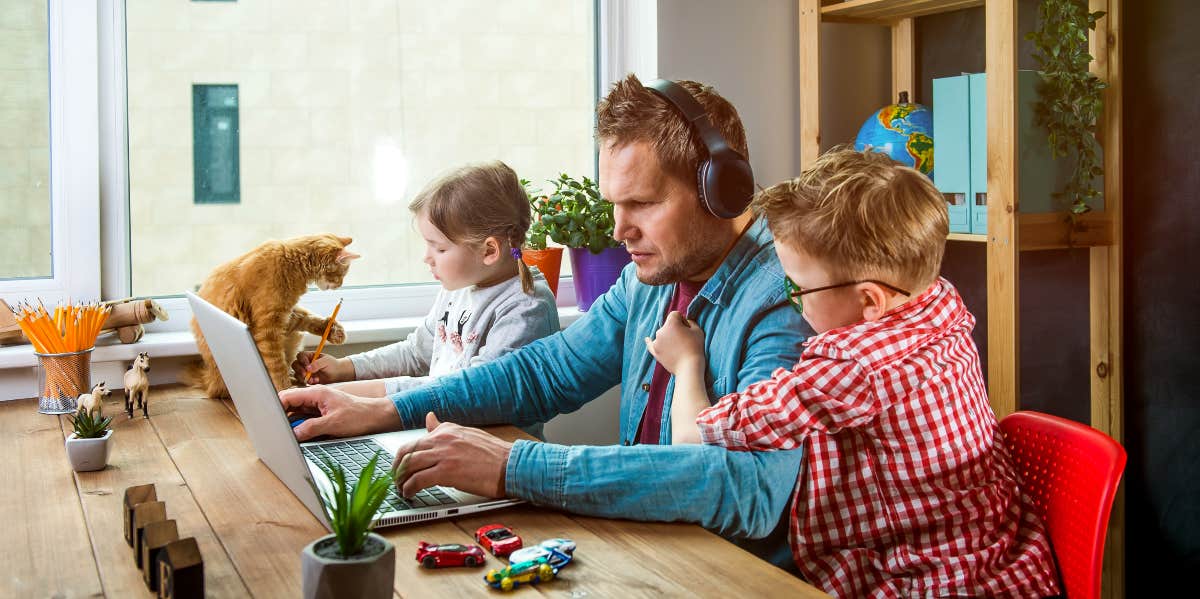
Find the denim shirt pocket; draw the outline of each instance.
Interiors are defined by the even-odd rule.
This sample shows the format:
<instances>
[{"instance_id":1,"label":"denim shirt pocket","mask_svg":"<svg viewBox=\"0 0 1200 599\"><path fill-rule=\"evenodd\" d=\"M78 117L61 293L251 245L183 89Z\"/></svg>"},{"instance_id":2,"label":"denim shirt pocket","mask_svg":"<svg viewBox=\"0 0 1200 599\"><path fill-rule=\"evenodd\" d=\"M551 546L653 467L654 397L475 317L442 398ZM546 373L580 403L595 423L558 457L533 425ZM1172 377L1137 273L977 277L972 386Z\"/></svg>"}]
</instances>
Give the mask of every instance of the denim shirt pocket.
<instances>
[{"instance_id":1,"label":"denim shirt pocket","mask_svg":"<svg viewBox=\"0 0 1200 599\"><path fill-rule=\"evenodd\" d=\"M710 399L710 403L714 403L722 397L730 393L730 389L729 376L722 376L713 380L709 388Z\"/></svg>"}]
</instances>

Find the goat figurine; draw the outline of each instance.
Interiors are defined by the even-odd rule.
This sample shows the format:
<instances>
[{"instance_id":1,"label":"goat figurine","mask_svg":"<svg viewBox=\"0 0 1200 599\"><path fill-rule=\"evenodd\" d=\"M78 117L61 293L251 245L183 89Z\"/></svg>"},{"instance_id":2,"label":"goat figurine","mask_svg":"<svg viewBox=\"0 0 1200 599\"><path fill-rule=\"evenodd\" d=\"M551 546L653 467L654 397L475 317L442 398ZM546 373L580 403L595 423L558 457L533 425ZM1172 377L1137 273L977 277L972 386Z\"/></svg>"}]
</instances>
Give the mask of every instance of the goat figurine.
<instances>
[{"instance_id":1,"label":"goat figurine","mask_svg":"<svg viewBox=\"0 0 1200 599\"><path fill-rule=\"evenodd\" d=\"M125 391L125 411L131 419L134 414L135 407L140 407L143 413L143 417L148 418L147 396L149 387L148 373L150 368L150 359L147 352L140 352L124 375L123 379Z\"/></svg>"},{"instance_id":2,"label":"goat figurine","mask_svg":"<svg viewBox=\"0 0 1200 599\"><path fill-rule=\"evenodd\" d=\"M77 402L78 410L88 412L91 417L99 419L103 416L102 408L103 400L111 394L111 390L109 390L105 387L105 383L102 381L92 388L90 392L79 396Z\"/></svg>"}]
</instances>

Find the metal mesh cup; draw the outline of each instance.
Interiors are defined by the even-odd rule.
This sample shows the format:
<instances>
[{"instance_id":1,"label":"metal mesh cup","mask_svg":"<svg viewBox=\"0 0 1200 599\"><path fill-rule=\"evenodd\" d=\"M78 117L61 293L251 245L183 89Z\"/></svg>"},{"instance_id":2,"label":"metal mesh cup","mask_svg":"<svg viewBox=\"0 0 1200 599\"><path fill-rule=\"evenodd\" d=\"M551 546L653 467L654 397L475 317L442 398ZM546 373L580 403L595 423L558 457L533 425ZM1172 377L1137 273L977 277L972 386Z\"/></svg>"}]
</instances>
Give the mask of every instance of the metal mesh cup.
<instances>
[{"instance_id":1,"label":"metal mesh cup","mask_svg":"<svg viewBox=\"0 0 1200 599\"><path fill-rule=\"evenodd\" d=\"M90 360L92 348L76 352L53 354L36 354L39 360L38 377L39 399L38 411L45 414L61 414L74 413L77 409L77 396L90 391Z\"/></svg>"}]
</instances>

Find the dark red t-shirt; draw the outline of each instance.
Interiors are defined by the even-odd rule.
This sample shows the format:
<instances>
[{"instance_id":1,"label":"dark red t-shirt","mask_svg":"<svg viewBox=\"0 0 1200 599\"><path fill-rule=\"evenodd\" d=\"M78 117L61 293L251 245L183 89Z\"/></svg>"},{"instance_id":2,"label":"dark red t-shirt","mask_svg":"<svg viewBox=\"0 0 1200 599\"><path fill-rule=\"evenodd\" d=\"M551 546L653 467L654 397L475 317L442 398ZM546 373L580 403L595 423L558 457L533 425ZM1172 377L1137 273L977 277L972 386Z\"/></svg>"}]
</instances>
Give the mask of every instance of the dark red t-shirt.
<instances>
[{"instance_id":1,"label":"dark red t-shirt","mask_svg":"<svg viewBox=\"0 0 1200 599\"><path fill-rule=\"evenodd\" d=\"M638 438L638 444L659 444L665 394L668 383L672 375L660 364L656 361L649 389L649 396L647 405L639 431ZM672 311L677 311L686 316L688 306L707 281L694 282L684 281L677 284L674 294L663 313L664 317Z\"/></svg>"}]
</instances>

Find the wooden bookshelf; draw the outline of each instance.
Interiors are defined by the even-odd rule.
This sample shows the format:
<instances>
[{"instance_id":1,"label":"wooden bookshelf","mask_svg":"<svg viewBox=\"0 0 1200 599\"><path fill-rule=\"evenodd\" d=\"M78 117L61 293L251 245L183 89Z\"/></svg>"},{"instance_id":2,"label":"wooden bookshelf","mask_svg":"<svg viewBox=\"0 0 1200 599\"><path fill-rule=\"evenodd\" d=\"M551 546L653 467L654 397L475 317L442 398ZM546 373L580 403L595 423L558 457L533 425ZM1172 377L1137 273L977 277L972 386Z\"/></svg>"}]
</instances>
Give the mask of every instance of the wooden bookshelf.
<instances>
[{"instance_id":1,"label":"wooden bookshelf","mask_svg":"<svg viewBox=\"0 0 1200 599\"><path fill-rule=\"evenodd\" d=\"M915 92L915 18L983 5L985 14L988 127L988 231L986 235L950 234L949 241L987 243L988 393L998 418L1020 409L1019 348L1020 251L1089 247L1090 274L1088 298L1090 327L1091 425L1122 443L1123 439L1122 355L1122 273L1121 68L1119 47L1122 0L1088 0L1090 11L1106 11L1089 40L1093 72L1108 84L1099 136L1104 152L1104 209L1072 219L1065 213L1031 214L1019 212L1017 144L1017 0L798 0L799 64L800 90L820 90L820 23L833 21L890 26L892 42L892 99L901 91ZM1103 597L1124 597L1124 542L1123 491L1119 491L1111 516L1105 552ZM809 165L820 153L820 94L801 92L801 166ZM913 101L930 100L912 95Z\"/></svg>"}]
</instances>

